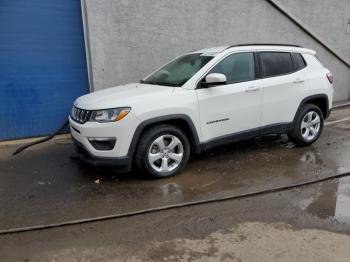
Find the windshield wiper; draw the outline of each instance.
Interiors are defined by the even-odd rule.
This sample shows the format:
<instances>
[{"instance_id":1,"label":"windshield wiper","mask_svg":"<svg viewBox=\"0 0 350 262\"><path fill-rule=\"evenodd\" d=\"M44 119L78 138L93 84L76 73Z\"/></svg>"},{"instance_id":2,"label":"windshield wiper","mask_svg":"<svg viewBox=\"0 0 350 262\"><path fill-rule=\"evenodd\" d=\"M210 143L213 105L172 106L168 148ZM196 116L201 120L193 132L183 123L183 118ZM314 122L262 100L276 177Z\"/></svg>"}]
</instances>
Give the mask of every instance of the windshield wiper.
<instances>
[{"instance_id":1,"label":"windshield wiper","mask_svg":"<svg viewBox=\"0 0 350 262\"><path fill-rule=\"evenodd\" d=\"M180 85L165 82L149 81L145 81L141 80L140 83L155 85L169 86L173 87L177 87Z\"/></svg>"}]
</instances>

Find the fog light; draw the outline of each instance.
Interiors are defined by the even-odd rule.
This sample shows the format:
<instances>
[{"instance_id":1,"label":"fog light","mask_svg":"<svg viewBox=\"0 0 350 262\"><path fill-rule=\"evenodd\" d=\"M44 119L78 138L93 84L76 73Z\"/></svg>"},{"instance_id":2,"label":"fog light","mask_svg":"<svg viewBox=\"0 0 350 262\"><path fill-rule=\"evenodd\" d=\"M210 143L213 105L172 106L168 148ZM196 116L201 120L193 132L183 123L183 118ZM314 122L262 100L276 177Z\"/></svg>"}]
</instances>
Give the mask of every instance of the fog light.
<instances>
[{"instance_id":1,"label":"fog light","mask_svg":"<svg viewBox=\"0 0 350 262\"><path fill-rule=\"evenodd\" d=\"M113 149L116 143L116 138L102 138L92 137L87 139L89 140L89 141L92 146L97 150L105 150L103 151L111 150Z\"/></svg>"}]
</instances>

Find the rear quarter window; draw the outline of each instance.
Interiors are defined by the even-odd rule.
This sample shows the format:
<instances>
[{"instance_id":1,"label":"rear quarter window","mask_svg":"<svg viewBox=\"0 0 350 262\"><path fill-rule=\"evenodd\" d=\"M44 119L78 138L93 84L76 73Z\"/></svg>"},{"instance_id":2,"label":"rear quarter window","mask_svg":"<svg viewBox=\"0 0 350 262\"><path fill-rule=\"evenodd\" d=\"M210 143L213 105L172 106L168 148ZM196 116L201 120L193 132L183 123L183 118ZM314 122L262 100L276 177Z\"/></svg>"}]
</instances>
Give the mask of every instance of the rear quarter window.
<instances>
[{"instance_id":1,"label":"rear quarter window","mask_svg":"<svg viewBox=\"0 0 350 262\"><path fill-rule=\"evenodd\" d=\"M282 75L291 73L294 71L292 58L291 53L287 52L261 52L259 53L260 61L260 67L262 71L262 76L265 77L270 77Z\"/></svg>"},{"instance_id":2,"label":"rear quarter window","mask_svg":"<svg viewBox=\"0 0 350 262\"><path fill-rule=\"evenodd\" d=\"M301 70L302 69L306 67L306 63L303 57L300 53L292 53L292 58L295 71Z\"/></svg>"}]
</instances>

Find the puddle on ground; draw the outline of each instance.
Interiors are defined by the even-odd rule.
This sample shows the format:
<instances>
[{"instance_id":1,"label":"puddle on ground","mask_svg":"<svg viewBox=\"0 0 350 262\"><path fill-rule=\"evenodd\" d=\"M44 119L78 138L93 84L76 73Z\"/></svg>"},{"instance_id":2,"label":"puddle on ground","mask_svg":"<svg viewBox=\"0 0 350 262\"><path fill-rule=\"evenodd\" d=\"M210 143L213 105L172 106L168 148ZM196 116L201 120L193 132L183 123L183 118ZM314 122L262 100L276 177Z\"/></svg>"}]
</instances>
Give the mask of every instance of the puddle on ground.
<instances>
[{"instance_id":1,"label":"puddle on ground","mask_svg":"<svg viewBox=\"0 0 350 262\"><path fill-rule=\"evenodd\" d=\"M311 196L303 198L304 205L299 205L302 209L322 219L333 219L340 223L350 225L350 177L346 177L327 183L320 184L314 188L313 192L309 192Z\"/></svg>"}]
</instances>

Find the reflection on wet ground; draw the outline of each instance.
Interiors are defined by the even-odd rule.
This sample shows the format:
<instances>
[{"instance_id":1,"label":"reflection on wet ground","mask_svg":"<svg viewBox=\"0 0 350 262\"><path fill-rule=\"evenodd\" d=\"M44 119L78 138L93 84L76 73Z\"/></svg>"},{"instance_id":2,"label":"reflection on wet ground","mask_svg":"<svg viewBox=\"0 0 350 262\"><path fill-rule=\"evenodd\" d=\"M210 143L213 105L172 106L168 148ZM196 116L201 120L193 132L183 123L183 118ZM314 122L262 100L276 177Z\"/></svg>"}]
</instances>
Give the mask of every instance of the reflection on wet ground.
<instances>
[{"instance_id":1,"label":"reflection on wet ground","mask_svg":"<svg viewBox=\"0 0 350 262\"><path fill-rule=\"evenodd\" d=\"M82 165L69 159L73 145L66 140L56 140L29 150L15 157L9 156L17 146L0 146L0 229L59 222L70 220L132 211L159 206L251 192L298 183L350 171L350 121L326 127L319 141L310 147L296 148L283 136L268 136L217 148L192 158L186 170L180 176L159 180L150 180L145 178L143 174L119 174L114 170L103 168L95 168ZM323 219L335 219L340 222L349 224L350 212L346 207L350 205L350 178L344 178L301 190L300 196L292 198L292 204L313 215Z\"/></svg>"},{"instance_id":2,"label":"reflection on wet ground","mask_svg":"<svg viewBox=\"0 0 350 262\"><path fill-rule=\"evenodd\" d=\"M313 214L322 219L329 219L337 221L338 223L350 225L350 177L346 177L332 182L319 184L317 188L307 198L305 195L300 206L301 209Z\"/></svg>"}]
</instances>

